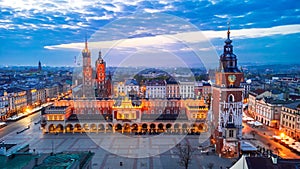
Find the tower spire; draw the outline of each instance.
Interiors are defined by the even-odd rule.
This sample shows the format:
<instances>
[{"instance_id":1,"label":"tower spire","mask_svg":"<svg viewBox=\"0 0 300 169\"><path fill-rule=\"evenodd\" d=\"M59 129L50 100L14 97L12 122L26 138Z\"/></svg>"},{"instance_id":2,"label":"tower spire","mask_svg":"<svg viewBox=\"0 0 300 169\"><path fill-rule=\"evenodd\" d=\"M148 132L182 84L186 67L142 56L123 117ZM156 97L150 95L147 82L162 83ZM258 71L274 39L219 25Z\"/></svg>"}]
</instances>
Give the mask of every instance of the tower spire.
<instances>
[{"instance_id":1,"label":"tower spire","mask_svg":"<svg viewBox=\"0 0 300 169\"><path fill-rule=\"evenodd\" d=\"M227 22L228 29L227 34L227 38L230 39L230 18Z\"/></svg>"},{"instance_id":2,"label":"tower spire","mask_svg":"<svg viewBox=\"0 0 300 169\"><path fill-rule=\"evenodd\" d=\"M99 57L97 58L102 59L102 53L100 48L99 53Z\"/></svg>"},{"instance_id":3,"label":"tower spire","mask_svg":"<svg viewBox=\"0 0 300 169\"><path fill-rule=\"evenodd\" d=\"M85 49L88 50L88 44L87 39L87 35L85 35Z\"/></svg>"}]
</instances>

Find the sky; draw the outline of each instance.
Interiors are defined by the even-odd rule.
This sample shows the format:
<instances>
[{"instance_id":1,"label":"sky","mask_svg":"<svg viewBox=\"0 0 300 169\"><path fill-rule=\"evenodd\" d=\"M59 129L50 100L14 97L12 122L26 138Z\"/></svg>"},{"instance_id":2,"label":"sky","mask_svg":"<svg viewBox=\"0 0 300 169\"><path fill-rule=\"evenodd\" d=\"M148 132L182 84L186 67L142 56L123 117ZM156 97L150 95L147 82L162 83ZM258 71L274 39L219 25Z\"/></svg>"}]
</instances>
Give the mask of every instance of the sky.
<instances>
[{"instance_id":1,"label":"sky","mask_svg":"<svg viewBox=\"0 0 300 169\"><path fill-rule=\"evenodd\" d=\"M202 1L174 0L167 1L121 0L109 0L96 1L74 0L0 0L1 11L0 18L0 66L13 65L37 65L39 60L45 66L72 66L81 64L81 51L84 47L84 40L88 39L93 61L97 59L99 50L109 66L183 66L196 67L201 65L212 67L217 65L219 55L222 53L224 42L227 37L228 26L230 26L230 37L233 41L234 51L238 58L239 65L254 64L289 64L300 63L299 59L300 47L299 41L300 33L300 3L296 0L268 0L260 1L240 0L220 1L216 0Z\"/></svg>"}]
</instances>

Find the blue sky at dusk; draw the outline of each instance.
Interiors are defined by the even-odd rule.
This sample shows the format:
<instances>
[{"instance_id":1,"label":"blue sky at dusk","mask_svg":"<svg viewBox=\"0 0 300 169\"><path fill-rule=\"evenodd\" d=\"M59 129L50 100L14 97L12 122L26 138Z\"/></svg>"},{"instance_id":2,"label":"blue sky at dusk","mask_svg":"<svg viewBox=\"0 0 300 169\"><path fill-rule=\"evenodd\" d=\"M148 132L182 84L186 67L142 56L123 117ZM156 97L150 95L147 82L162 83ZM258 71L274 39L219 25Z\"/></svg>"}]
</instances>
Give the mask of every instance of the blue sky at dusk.
<instances>
[{"instance_id":1,"label":"blue sky at dusk","mask_svg":"<svg viewBox=\"0 0 300 169\"><path fill-rule=\"evenodd\" d=\"M192 66L194 59L190 52L193 47L200 51L210 51L217 56L221 54L227 30L227 21L230 20L231 36L234 47L234 52L238 57L240 65L249 63L260 64L285 63L283 64L299 63L300 43L300 3L296 0L279 0L275 1L267 0L260 1L240 0L220 1L216 0L198 1L172 0L168 1L118 0L91 1L77 0L0 0L1 11L0 20L0 66L11 65L37 65L39 60L47 66L74 66L74 55L79 59L85 36L87 36L90 42L93 56L97 54L100 47L110 67L120 64L119 60L122 60L122 54L130 55L130 53L145 55L149 58L154 57L148 61L162 57L152 52L158 50L165 55L174 54L187 58ZM184 43L175 43L177 37L183 39ZM203 39L207 39L207 43L202 43ZM116 48L111 50L112 45Z\"/></svg>"}]
</instances>

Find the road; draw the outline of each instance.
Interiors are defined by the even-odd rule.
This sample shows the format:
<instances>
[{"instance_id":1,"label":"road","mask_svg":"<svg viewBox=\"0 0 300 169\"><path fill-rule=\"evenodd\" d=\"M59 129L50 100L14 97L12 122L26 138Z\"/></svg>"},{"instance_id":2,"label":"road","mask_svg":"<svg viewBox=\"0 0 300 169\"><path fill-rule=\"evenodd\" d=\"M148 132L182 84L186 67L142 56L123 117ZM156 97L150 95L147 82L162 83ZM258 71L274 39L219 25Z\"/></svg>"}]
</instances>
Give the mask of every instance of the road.
<instances>
[{"instance_id":1,"label":"road","mask_svg":"<svg viewBox=\"0 0 300 169\"><path fill-rule=\"evenodd\" d=\"M7 126L4 127L0 129L0 135L1 141L3 137L11 133L12 132L16 132L28 127L28 125L34 125L34 122L36 122L40 120L41 111L39 111L35 113L21 119L17 121L11 122L7 122Z\"/></svg>"},{"instance_id":2,"label":"road","mask_svg":"<svg viewBox=\"0 0 300 169\"><path fill-rule=\"evenodd\" d=\"M253 137L251 133L251 131L256 131L254 138L262 143L266 149L270 149L275 153L276 153L275 148L279 148L279 156L283 158L292 158L292 159L296 158L300 158L299 155L298 155L293 152L288 148L282 145L278 142L277 142L272 139L271 140L273 134L279 131L277 131L272 129L266 129L264 125L264 128L253 128L251 127L247 124L243 124L244 128L243 129L244 136L245 135L251 138ZM268 143L270 143L270 147L269 148ZM252 141L251 141L249 142L256 143Z\"/></svg>"}]
</instances>

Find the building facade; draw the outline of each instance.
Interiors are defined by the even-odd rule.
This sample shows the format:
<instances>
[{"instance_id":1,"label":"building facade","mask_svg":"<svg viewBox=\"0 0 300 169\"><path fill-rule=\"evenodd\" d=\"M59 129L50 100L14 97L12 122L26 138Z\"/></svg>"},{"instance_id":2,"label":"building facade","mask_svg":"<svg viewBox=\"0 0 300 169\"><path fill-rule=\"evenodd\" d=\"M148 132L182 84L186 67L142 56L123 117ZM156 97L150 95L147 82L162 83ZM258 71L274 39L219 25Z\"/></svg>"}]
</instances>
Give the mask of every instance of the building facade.
<instances>
[{"instance_id":1,"label":"building facade","mask_svg":"<svg viewBox=\"0 0 300 169\"><path fill-rule=\"evenodd\" d=\"M175 79L171 78L167 80L166 81L166 98L180 98L180 90L178 82Z\"/></svg>"},{"instance_id":2,"label":"building facade","mask_svg":"<svg viewBox=\"0 0 300 169\"><path fill-rule=\"evenodd\" d=\"M184 82L180 81L179 84L179 89L181 98L185 99L194 98L195 98L195 82Z\"/></svg>"},{"instance_id":3,"label":"building facade","mask_svg":"<svg viewBox=\"0 0 300 169\"><path fill-rule=\"evenodd\" d=\"M256 90L249 92L248 99L248 112L254 117L255 117L255 113L256 105L257 100L261 99L265 97L269 97L271 96L271 92L261 89L256 89Z\"/></svg>"},{"instance_id":4,"label":"building facade","mask_svg":"<svg viewBox=\"0 0 300 169\"><path fill-rule=\"evenodd\" d=\"M181 99L150 99L132 100L126 96L120 100L116 99L102 100L64 100L56 101L53 106L47 109L43 115L44 122L42 124L43 132L46 133L69 132L74 133L78 132L99 133L115 132L128 133L159 133L163 132L176 133L197 133L206 132L208 128L206 121L208 107L204 100L190 99L183 100Z\"/></svg>"},{"instance_id":5,"label":"building facade","mask_svg":"<svg viewBox=\"0 0 300 169\"><path fill-rule=\"evenodd\" d=\"M256 120L270 127L277 128L279 128L281 111L282 105L283 102L275 100L274 100L271 98L261 98L263 99L256 100L254 115L255 120Z\"/></svg>"},{"instance_id":6,"label":"building facade","mask_svg":"<svg viewBox=\"0 0 300 169\"><path fill-rule=\"evenodd\" d=\"M208 100L211 96L212 95L211 84L206 82L196 82L195 84L194 91L195 89L194 93L195 97L199 98L203 97L206 100Z\"/></svg>"},{"instance_id":7,"label":"building facade","mask_svg":"<svg viewBox=\"0 0 300 169\"><path fill-rule=\"evenodd\" d=\"M165 98L166 96L166 81L164 80L151 80L146 82L145 81L146 91L146 95L145 97L150 99L159 98Z\"/></svg>"},{"instance_id":8,"label":"building facade","mask_svg":"<svg viewBox=\"0 0 300 169\"><path fill-rule=\"evenodd\" d=\"M9 100L7 94L7 92L3 92L5 93L1 93L0 98L0 121L5 121L7 117L7 113L9 109Z\"/></svg>"},{"instance_id":9,"label":"building facade","mask_svg":"<svg viewBox=\"0 0 300 169\"><path fill-rule=\"evenodd\" d=\"M300 141L300 102L298 101L296 102L284 105L281 110L280 123L280 131L284 132L287 135L299 141Z\"/></svg>"}]
</instances>

